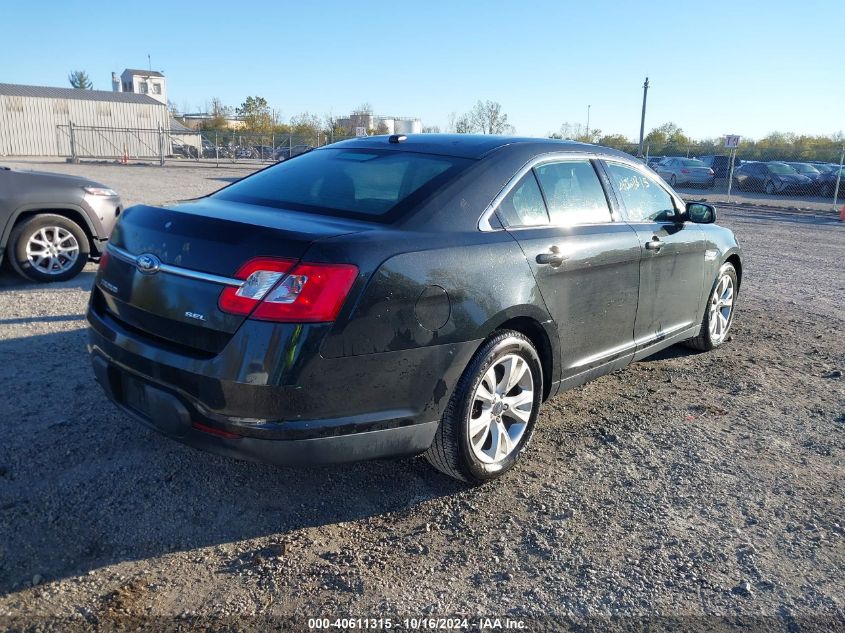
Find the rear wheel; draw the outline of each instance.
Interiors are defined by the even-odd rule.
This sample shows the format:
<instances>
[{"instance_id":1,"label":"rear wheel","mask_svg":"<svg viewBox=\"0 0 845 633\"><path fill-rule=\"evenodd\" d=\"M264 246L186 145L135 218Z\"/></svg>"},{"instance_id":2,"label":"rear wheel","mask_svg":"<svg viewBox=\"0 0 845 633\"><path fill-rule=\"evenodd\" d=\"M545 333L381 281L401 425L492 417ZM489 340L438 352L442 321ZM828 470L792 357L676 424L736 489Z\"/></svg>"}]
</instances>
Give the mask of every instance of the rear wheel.
<instances>
[{"instance_id":1,"label":"rear wheel","mask_svg":"<svg viewBox=\"0 0 845 633\"><path fill-rule=\"evenodd\" d=\"M85 265L89 257L90 247L86 234L79 225L65 217L53 214L41 214L26 220L15 226L10 237L10 262L15 271L24 277L37 282L65 281L75 277Z\"/></svg>"},{"instance_id":2,"label":"rear wheel","mask_svg":"<svg viewBox=\"0 0 845 633\"><path fill-rule=\"evenodd\" d=\"M738 281L736 270L732 264L726 263L720 268L710 294L699 334L685 343L690 347L702 351L709 351L721 345L725 340L732 324L737 293Z\"/></svg>"},{"instance_id":3,"label":"rear wheel","mask_svg":"<svg viewBox=\"0 0 845 633\"><path fill-rule=\"evenodd\" d=\"M528 338L516 331L505 330L494 334L476 353L459 381L443 415L432 445L425 454L426 459L441 472L460 480L476 484L497 478L512 468L527 447L533 432L542 399L543 379L539 356Z\"/></svg>"}]
</instances>

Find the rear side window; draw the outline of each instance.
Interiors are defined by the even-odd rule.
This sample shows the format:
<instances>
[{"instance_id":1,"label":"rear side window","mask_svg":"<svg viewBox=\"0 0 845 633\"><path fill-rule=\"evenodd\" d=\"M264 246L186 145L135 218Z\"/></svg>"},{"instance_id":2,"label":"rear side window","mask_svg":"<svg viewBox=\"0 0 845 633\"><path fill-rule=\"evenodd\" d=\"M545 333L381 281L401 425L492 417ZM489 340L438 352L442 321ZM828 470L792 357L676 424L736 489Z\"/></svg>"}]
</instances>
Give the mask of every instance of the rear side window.
<instances>
[{"instance_id":1,"label":"rear side window","mask_svg":"<svg viewBox=\"0 0 845 633\"><path fill-rule=\"evenodd\" d=\"M551 224L567 226L572 225L610 222L612 218L604 191L594 168L588 160L578 160L544 164L539 166L535 170L547 203Z\"/></svg>"},{"instance_id":2,"label":"rear side window","mask_svg":"<svg viewBox=\"0 0 845 633\"><path fill-rule=\"evenodd\" d=\"M618 163L606 162L608 172L615 189L621 198L626 211L627 219L631 222L653 222L666 221L675 215L674 201L667 191L662 188L657 182L632 168Z\"/></svg>"},{"instance_id":3,"label":"rear side window","mask_svg":"<svg viewBox=\"0 0 845 633\"><path fill-rule=\"evenodd\" d=\"M540 226L548 224L548 217L543 197L534 174L530 170L511 190L498 206L497 213L501 222L508 227Z\"/></svg>"},{"instance_id":4,"label":"rear side window","mask_svg":"<svg viewBox=\"0 0 845 633\"><path fill-rule=\"evenodd\" d=\"M420 154L410 152L354 149L324 149L306 153L255 174L216 193L213 197L232 201L332 215L375 219L410 206L438 187L451 180L471 164L472 160L447 156Z\"/></svg>"}]
</instances>

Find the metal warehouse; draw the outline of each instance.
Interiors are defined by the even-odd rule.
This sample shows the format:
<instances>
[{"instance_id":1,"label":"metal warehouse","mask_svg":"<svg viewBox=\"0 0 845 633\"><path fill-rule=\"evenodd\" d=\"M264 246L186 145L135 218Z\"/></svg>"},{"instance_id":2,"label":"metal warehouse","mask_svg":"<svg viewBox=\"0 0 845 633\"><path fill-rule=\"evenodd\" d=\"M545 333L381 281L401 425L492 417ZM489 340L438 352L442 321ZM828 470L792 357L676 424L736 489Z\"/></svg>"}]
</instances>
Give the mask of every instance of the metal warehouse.
<instances>
[{"instance_id":1,"label":"metal warehouse","mask_svg":"<svg viewBox=\"0 0 845 633\"><path fill-rule=\"evenodd\" d=\"M126 155L135 156L154 156L159 154L159 135L149 132L160 129L169 130L169 114L165 105L144 94L22 85L0 83L0 156L68 156L80 154L105 157ZM117 128L122 134L114 135Z\"/></svg>"}]
</instances>

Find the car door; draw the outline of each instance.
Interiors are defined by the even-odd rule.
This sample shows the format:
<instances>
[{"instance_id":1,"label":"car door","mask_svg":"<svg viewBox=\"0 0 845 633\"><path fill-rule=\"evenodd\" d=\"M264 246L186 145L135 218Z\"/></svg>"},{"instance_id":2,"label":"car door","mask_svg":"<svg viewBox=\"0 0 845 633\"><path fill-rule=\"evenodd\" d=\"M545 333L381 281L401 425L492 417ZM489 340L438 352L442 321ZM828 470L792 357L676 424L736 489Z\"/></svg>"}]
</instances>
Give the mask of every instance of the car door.
<instances>
[{"instance_id":1,"label":"car door","mask_svg":"<svg viewBox=\"0 0 845 633\"><path fill-rule=\"evenodd\" d=\"M767 177L768 173L767 167L761 163L756 163L751 166L750 188L754 190L762 191L764 188L765 181Z\"/></svg>"},{"instance_id":2,"label":"car door","mask_svg":"<svg viewBox=\"0 0 845 633\"><path fill-rule=\"evenodd\" d=\"M701 317L705 249L705 234L697 224L680 221L681 202L641 167L605 159L604 164L627 223L636 233L642 247L639 280L639 303L633 335L639 350L678 334L696 325Z\"/></svg>"},{"instance_id":3,"label":"car door","mask_svg":"<svg viewBox=\"0 0 845 633\"><path fill-rule=\"evenodd\" d=\"M594 164L587 158L547 159L527 171L498 205L497 214L501 222L519 243L533 271L538 287L558 330L561 350L561 379L576 384L591 376L590 369L619 367L629 362L634 349L633 332L638 297L640 246L635 231L624 222L615 221Z\"/></svg>"}]
</instances>

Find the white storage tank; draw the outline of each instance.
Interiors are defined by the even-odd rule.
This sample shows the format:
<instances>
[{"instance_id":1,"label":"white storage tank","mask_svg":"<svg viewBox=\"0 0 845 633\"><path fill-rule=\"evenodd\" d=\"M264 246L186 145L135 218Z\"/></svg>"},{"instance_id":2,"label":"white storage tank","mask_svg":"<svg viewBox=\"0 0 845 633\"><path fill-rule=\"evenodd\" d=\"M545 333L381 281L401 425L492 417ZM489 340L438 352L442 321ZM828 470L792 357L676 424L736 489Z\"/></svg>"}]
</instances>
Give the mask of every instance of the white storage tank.
<instances>
[{"instance_id":1,"label":"white storage tank","mask_svg":"<svg viewBox=\"0 0 845 633\"><path fill-rule=\"evenodd\" d=\"M422 133L422 125L420 119L398 118L394 120L394 134L417 134Z\"/></svg>"}]
</instances>

